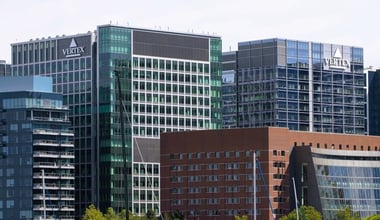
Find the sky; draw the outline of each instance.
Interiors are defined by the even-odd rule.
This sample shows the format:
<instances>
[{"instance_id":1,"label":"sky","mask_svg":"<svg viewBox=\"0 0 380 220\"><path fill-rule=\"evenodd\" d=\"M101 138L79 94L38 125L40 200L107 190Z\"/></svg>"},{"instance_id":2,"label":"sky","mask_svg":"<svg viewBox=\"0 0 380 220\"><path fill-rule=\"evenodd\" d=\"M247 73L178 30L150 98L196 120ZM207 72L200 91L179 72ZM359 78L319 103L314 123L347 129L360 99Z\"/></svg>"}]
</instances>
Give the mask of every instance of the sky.
<instances>
[{"instance_id":1,"label":"sky","mask_svg":"<svg viewBox=\"0 0 380 220\"><path fill-rule=\"evenodd\" d=\"M327 43L360 47L364 47L364 67L373 66L380 69L380 32L379 23L380 1L376 0L257 0L98 0L1 0L0 5L0 59L11 63L11 43L28 41L33 39L51 36L78 34L96 30L97 25L112 24L142 28L215 35L222 37L224 51L236 50L238 42L270 38L280 38Z\"/></svg>"}]
</instances>

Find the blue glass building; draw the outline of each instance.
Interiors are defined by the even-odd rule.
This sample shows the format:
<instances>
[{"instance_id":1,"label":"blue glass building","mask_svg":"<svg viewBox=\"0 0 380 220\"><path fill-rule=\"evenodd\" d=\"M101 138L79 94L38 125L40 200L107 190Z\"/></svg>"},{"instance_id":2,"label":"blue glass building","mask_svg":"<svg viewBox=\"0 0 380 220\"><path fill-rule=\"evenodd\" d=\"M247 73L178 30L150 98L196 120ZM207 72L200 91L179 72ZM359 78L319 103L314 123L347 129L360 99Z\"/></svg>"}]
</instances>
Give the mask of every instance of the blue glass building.
<instances>
[{"instance_id":1,"label":"blue glass building","mask_svg":"<svg viewBox=\"0 0 380 220\"><path fill-rule=\"evenodd\" d=\"M322 212L324 219L333 219L338 210L342 210L348 207L353 211L358 212L361 217L366 217L371 215L377 213L380 208L380 169L379 165L380 155L380 151L346 150L328 149L305 146L303 147L297 147L293 148L293 168L290 175L297 177L298 184L297 192L302 204L312 205Z\"/></svg>"},{"instance_id":2,"label":"blue glass building","mask_svg":"<svg viewBox=\"0 0 380 220\"><path fill-rule=\"evenodd\" d=\"M70 122L68 118L68 109L62 105L62 94L52 93L52 79L37 77L0 77L0 151L2 155L0 162L0 187L0 219L74 219L74 145L72 141L74 135L72 130L69 130Z\"/></svg>"},{"instance_id":3,"label":"blue glass building","mask_svg":"<svg viewBox=\"0 0 380 220\"><path fill-rule=\"evenodd\" d=\"M235 82L237 98L236 113L236 127L252 127L273 126L286 127L293 130L356 134L366 134L366 79L363 69L363 49L357 47L282 39L271 39L243 42L239 42L236 54ZM233 127L228 123L223 121L225 127ZM227 52L222 56L229 56ZM234 93L234 90L227 90ZM229 68L222 71L231 70Z\"/></svg>"}]
</instances>

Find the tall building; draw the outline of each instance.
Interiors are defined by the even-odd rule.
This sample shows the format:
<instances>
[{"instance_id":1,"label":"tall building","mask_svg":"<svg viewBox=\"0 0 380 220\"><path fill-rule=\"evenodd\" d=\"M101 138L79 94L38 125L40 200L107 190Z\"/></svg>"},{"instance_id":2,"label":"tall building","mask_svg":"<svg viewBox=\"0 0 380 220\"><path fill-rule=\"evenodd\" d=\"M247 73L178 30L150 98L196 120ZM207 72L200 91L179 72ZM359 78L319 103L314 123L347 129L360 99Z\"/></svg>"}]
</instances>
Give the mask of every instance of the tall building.
<instances>
[{"instance_id":1,"label":"tall building","mask_svg":"<svg viewBox=\"0 0 380 220\"><path fill-rule=\"evenodd\" d=\"M221 128L221 37L134 28L109 25L98 26L95 33L47 38L12 44L12 61L13 75L47 75L53 77L54 91L64 94L64 103L70 107L70 116L75 134L76 170L76 207L77 217L81 217L89 203L94 203L103 210L112 207L118 211L126 207L125 189L126 185L124 179L128 179L128 206L134 213L144 214L150 209L160 213L160 180L159 137L161 132L212 129ZM123 159L124 149L127 161L128 173L125 177ZM125 138L125 148L122 147L122 133ZM118 79L122 89L119 95ZM120 109L123 116L120 121ZM124 121L124 133L121 121Z\"/></svg>"},{"instance_id":2,"label":"tall building","mask_svg":"<svg viewBox=\"0 0 380 220\"><path fill-rule=\"evenodd\" d=\"M368 79L368 131L369 135L376 135L380 136L380 82L380 69L376 70L369 70L367 75Z\"/></svg>"},{"instance_id":3,"label":"tall building","mask_svg":"<svg viewBox=\"0 0 380 220\"><path fill-rule=\"evenodd\" d=\"M68 108L63 106L62 95L52 92L52 79L37 77L0 77L0 122L1 152L3 156L0 160L0 184L3 188L0 192L0 219L74 219L74 146L72 139L74 135L73 131L69 129L70 123L68 116Z\"/></svg>"},{"instance_id":4,"label":"tall building","mask_svg":"<svg viewBox=\"0 0 380 220\"><path fill-rule=\"evenodd\" d=\"M323 214L323 219L333 219L337 211L347 208L359 213L362 218L378 212L380 199L380 144L380 137L374 136L338 134L331 133L292 131L287 128L267 127L265 128L245 128L218 130L178 132L161 134L161 186L161 206L163 215L180 214L184 215L185 219L231 219L236 215L248 215L248 219L252 219L255 212L256 217L263 220L278 219L295 208L295 193L298 201L301 205L311 205Z\"/></svg>"},{"instance_id":5,"label":"tall building","mask_svg":"<svg viewBox=\"0 0 380 220\"><path fill-rule=\"evenodd\" d=\"M95 203L96 187L96 151L97 147L95 138L96 132L95 130L97 121L93 113L95 110L95 96L97 87L93 79L95 72L93 61L93 37L92 33L88 33L69 36L58 36L54 38L49 37L12 44L12 76L48 76L53 78L53 90L54 92L63 94L63 104L69 107L69 118L75 134L74 139L76 163L75 161L76 210L77 216L82 215L86 207L91 203Z\"/></svg>"},{"instance_id":6,"label":"tall building","mask_svg":"<svg viewBox=\"0 0 380 220\"><path fill-rule=\"evenodd\" d=\"M2 60L0 60L0 76L10 76L11 74L11 65L6 63L6 61Z\"/></svg>"},{"instance_id":7,"label":"tall building","mask_svg":"<svg viewBox=\"0 0 380 220\"><path fill-rule=\"evenodd\" d=\"M129 206L134 213L145 214L150 208L159 214L160 200L160 164L158 146L160 132L167 132L221 128L221 112L220 108L221 92L221 41L220 37L160 31L106 25L97 27L97 82L98 100L97 105L99 126L97 136L99 144L99 195L101 207L124 207L124 184L122 156L119 108L123 108L125 115L125 127L128 167L131 166L131 175L128 180L129 186L128 194ZM123 107L117 102L119 98L116 73L120 76Z\"/></svg>"},{"instance_id":8,"label":"tall building","mask_svg":"<svg viewBox=\"0 0 380 220\"><path fill-rule=\"evenodd\" d=\"M292 130L341 133L354 134L366 134L366 79L363 69L363 49L357 47L282 39L268 39L238 43L236 58L235 80L237 97L236 114L236 127L251 127L272 126L287 127ZM229 52L224 56L230 56Z\"/></svg>"}]
</instances>

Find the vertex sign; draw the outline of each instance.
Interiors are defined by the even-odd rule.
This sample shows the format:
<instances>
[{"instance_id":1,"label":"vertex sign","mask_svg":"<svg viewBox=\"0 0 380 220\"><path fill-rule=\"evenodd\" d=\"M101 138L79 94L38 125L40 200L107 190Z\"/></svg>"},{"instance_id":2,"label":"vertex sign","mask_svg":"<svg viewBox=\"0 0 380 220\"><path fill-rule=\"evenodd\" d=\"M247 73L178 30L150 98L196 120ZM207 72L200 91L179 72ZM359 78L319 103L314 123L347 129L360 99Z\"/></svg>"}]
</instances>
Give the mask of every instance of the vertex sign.
<instances>
[{"instance_id":1,"label":"vertex sign","mask_svg":"<svg viewBox=\"0 0 380 220\"><path fill-rule=\"evenodd\" d=\"M58 40L58 58L60 59L73 58L91 55L91 34L87 34L89 35L73 36L69 36L69 37Z\"/></svg>"},{"instance_id":2,"label":"vertex sign","mask_svg":"<svg viewBox=\"0 0 380 220\"><path fill-rule=\"evenodd\" d=\"M324 69L337 69L350 71L350 61L342 58L342 55L339 49L340 48L337 48L334 53L334 56L330 58L324 58Z\"/></svg>"},{"instance_id":3,"label":"vertex sign","mask_svg":"<svg viewBox=\"0 0 380 220\"><path fill-rule=\"evenodd\" d=\"M73 57L77 57L82 55L85 51L85 48L82 46L78 46L75 40L75 38L72 38L71 43L70 42L69 48L63 49L62 50L63 55L67 58Z\"/></svg>"}]
</instances>

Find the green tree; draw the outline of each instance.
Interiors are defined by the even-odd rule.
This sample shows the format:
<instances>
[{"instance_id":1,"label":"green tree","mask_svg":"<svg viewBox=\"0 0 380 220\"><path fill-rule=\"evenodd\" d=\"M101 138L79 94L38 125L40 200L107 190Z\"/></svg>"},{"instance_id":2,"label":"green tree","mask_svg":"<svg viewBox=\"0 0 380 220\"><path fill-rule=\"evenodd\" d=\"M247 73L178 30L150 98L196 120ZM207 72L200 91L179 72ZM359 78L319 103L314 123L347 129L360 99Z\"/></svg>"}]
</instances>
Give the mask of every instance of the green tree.
<instances>
[{"instance_id":1,"label":"green tree","mask_svg":"<svg viewBox=\"0 0 380 220\"><path fill-rule=\"evenodd\" d=\"M153 220L156 219L156 215L154 211L151 209L150 208L146 214L146 218L149 220Z\"/></svg>"},{"instance_id":2,"label":"green tree","mask_svg":"<svg viewBox=\"0 0 380 220\"><path fill-rule=\"evenodd\" d=\"M117 220L119 219L117 214L115 212L112 207L110 207L106 210L108 211L104 214L105 219L108 220Z\"/></svg>"},{"instance_id":3,"label":"green tree","mask_svg":"<svg viewBox=\"0 0 380 220\"><path fill-rule=\"evenodd\" d=\"M375 214L370 216L369 216L363 219L366 220L380 220L380 214Z\"/></svg>"},{"instance_id":4,"label":"green tree","mask_svg":"<svg viewBox=\"0 0 380 220\"><path fill-rule=\"evenodd\" d=\"M359 212L355 212L350 209L352 208L347 207L344 209L340 210L339 209L335 215L334 220L360 220L360 214Z\"/></svg>"},{"instance_id":5,"label":"green tree","mask_svg":"<svg viewBox=\"0 0 380 220\"><path fill-rule=\"evenodd\" d=\"M322 220L322 216L320 212L319 212L312 206L301 206L298 210L298 215L301 220L304 213L306 219L309 220ZM280 218L280 220L296 220L296 209L293 210L287 215Z\"/></svg>"},{"instance_id":6,"label":"green tree","mask_svg":"<svg viewBox=\"0 0 380 220\"><path fill-rule=\"evenodd\" d=\"M234 216L234 219L237 220L247 220L248 218L248 216L246 215L242 215L244 216Z\"/></svg>"},{"instance_id":7,"label":"green tree","mask_svg":"<svg viewBox=\"0 0 380 220\"><path fill-rule=\"evenodd\" d=\"M87 208L86 209L85 213L82 217L82 220L106 220L104 216L103 217L103 213L92 204Z\"/></svg>"}]
</instances>

